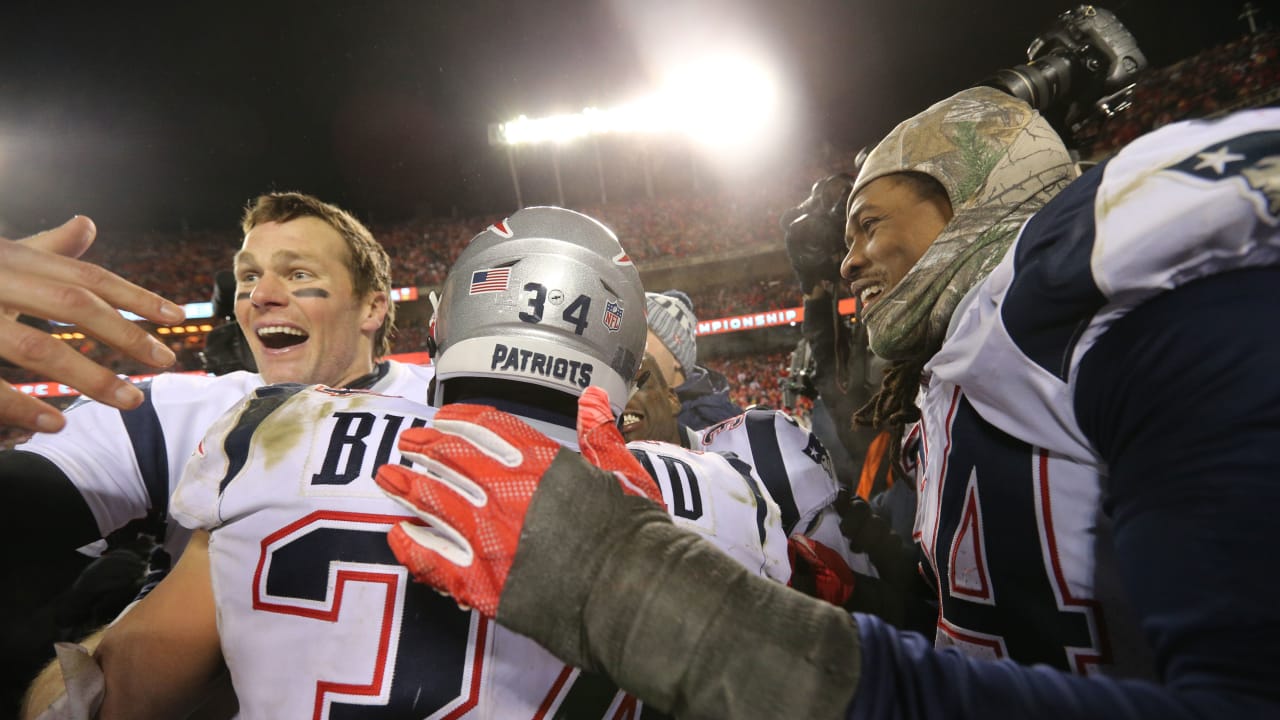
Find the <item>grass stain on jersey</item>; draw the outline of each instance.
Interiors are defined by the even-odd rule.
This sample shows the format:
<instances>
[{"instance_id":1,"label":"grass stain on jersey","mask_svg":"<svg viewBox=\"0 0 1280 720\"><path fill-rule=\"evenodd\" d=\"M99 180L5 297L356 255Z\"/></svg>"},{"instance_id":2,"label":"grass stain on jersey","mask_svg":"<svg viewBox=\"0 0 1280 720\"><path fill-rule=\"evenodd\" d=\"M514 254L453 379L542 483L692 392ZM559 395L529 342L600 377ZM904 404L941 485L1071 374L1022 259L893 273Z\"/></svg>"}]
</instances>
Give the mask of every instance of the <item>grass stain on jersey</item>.
<instances>
[{"instance_id":1,"label":"grass stain on jersey","mask_svg":"<svg viewBox=\"0 0 1280 720\"><path fill-rule=\"evenodd\" d=\"M298 401L299 396L295 396L263 422L258 431L256 441L262 456L264 469L270 470L287 458L296 450L313 421L308 419L318 417L312 412L310 403ZM323 409L326 415L330 408L331 403L326 402Z\"/></svg>"}]
</instances>

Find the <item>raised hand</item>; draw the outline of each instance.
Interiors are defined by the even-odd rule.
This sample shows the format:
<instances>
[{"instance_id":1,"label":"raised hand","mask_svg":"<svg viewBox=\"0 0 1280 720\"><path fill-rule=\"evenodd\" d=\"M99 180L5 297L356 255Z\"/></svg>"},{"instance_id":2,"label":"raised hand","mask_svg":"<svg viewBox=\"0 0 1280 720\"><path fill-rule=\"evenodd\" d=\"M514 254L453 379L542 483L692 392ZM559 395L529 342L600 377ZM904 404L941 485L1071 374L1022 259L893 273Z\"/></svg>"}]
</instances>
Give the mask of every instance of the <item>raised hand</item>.
<instances>
[{"instance_id":1,"label":"raised hand","mask_svg":"<svg viewBox=\"0 0 1280 720\"><path fill-rule=\"evenodd\" d=\"M97 230L90 219L78 216L60 226L19 241L0 240L0 358L77 389L89 397L117 408L134 408L143 400L141 391L50 335L16 321L19 313L74 324L97 339L135 359L160 369L174 363L174 353L116 311L124 309L158 323L175 323L185 319L181 307L98 266L77 260L93 241ZM65 419L59 411L0 380L0 423L40 432L54 432L64 427Z\"/></svg>"},{"instance_id":2,"label":"raised hand","mask_svg":"<svg viewBox=\"0 0 1280 720\"><path fill-rule=\"evenodd\" d=\"M382 489L427 524L402 522L389 533L389 543L397 558L411 570L417 580L454 596L460 604L474 608L491 617L495 615L518 547L526 517L543 476L559 467L566 473L600 473L571 451L563 448L514 416L489 407L459 404L443 407L434 418L433 427L409 429L401 434L398 446L403 455L417 464L421 472L393 463L380 468L375 479ZM604 464L624 493L662 502L658 487L626 449L619 431L614 426L603 391L590 387L579 404L579 433L586 457Z\"/></svg>"}]
</instances>

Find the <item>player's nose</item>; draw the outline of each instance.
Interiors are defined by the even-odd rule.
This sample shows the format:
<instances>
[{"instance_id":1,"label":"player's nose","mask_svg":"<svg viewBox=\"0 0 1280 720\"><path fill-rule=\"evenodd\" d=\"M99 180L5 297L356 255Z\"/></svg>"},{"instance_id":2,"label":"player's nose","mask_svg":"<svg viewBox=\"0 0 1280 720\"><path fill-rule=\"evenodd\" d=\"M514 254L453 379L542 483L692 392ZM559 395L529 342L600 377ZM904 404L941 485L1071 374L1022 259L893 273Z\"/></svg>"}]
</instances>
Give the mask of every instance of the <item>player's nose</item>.
<instances>
[{"instance_id":1,"label":"player's nose","mask_svg":"<svg viewBox=\"0 0 1280 720\"><path fill-rule=\"evenodd\" d=\"M260 278L250 294L249 299L255 308L262 308L287 304L289 295L286 286L282 279L268 272Z\"/></svg>"}]
</instances>

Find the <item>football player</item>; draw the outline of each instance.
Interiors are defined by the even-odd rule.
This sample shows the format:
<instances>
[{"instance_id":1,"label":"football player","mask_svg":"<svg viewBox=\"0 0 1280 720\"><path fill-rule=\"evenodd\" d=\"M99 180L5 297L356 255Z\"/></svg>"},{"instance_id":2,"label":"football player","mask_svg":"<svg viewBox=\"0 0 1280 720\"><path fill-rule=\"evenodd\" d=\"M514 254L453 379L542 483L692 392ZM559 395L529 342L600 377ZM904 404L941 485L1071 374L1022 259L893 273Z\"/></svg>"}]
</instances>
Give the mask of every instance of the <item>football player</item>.
<instances>
[{"instance_id":1,"label":"football player","mask_svg":"<svg viewBox=\"0 0 1280 720\"><path fill-rule=\"evenodd\" d=\"M209 425L263 382L321 383L407 395L423 395L432 369L382 359L389 351L394 312L390 299L390 261L384 249L355 217L337 207L300 193L274 193L259 197L243 215L244 242L235 257L237 321L243 329L260 372L236 372L217 377L176 374L159 375L142 388L142 405L126 411L90 400L67 410L67 427L59 434L39 435L13 451L0 452L0 507L5 516L1 531L7 546L24 548L4 567L6 591L14 595L38 576L47 598L70 584L75 574L57 577L55 570L80 567L65 561L75 550L139 520L175 560L191 534L172 519L168 503L182 467ZM30 706L43 707L51 697L36 685ZM37 683L58 685L54 663ZM19 607L5 621L26 622Z\"/></svg>"},{"instance_id":2,"label":"football player","mask_svg":"<svg viewBox=\"0 0 1280 720\"><path fill-rule=\"evenodd\" d=\"M196 449L173 501L174 512L197 532L176 570L110 628L96 654L105 671L106 692L101 717L179 714L226 662L246 717L428 716L473 717L614 717L641 709L608 681L565 665L535 644L413 581L387 546L435 542L433 529L378 488L414 481L406 471L421 449L441 442L468 446L480 458L535 478L575 448L616 471L619 489L634 494L641 505L710 540L754 575L787 581L787 550L779 512L762 487L723 457L651 443L628 453L613 420L626 401L645 343L644 296L637 271L610 230L589 217L561 208L526 208L479 234L457 260L446 280L434 324L436 378L429 406L414 398L296 385L263 387L217 423ZM497 528L467 553L492 559L514 546L519 528ZM514 442L471 430L500 411L509 410ZM466 505L504 502L499 494L470 497ZM417 465L420 471L452 475L450 467ZM434 406L465 401L437 414ZM492 615L483 597L472 603Z\"/></svg>"},{"instance_id":3,"label":"football player","mask_svg":"<svg viewBox=\"0 0 1280 720\"><path fill-rule=\"evenodd\" d=\"M899 125L866 159L849 202L845 276L863 301L873 351L894 362L874 411L893 416L922 392L918 535L940 606L934 638L896 631L872 616L846 613L750 577L658 516L591 527L590 541L568 517L617 516L622 505L610 475L562 465L523 495L442 530L473 542L476 528L515 523L535 542L517 545L518 562L502 573L495 616L581 667L605 672L655 706L693 717L980 717L1137 718L1274 717L1280 715L1280 612L1272 547L1280 532L1269 518L1280 510L1280 381L1280 336L1265 330L1280 311L1280 111L1269 109L1171 125L1136 141L1077 180L1067 151L1047 123L1026 105L990 88L965 90ZM399 555L413 570L464 602L472 595L464 580L491 567L459 568L443 544ZM554 593L542 579L554 545L580 548L576 572L558 575ZM428 462L468 466L457 449L438 445L422 453ZM504 485L506 475L492 470L463 474L483 492ZM405 498L430 515L442 502L416 484ZM577 492L569 503L555 494L556 473L575 473ZM465 484L423 476L421 482L441 494ZM654 591L628 592L638 582Z\"/></svg>"}]
</instances>

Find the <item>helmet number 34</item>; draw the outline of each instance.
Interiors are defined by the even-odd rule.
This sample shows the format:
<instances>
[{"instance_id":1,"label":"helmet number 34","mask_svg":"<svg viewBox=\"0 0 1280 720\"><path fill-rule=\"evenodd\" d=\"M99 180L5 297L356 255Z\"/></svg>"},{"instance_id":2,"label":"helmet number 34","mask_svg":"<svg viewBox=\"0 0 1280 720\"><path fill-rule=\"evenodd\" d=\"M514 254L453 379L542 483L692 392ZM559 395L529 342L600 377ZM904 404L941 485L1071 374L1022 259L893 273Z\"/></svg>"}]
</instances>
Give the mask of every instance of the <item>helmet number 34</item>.
<instances>
[{"instance_id":1,"label":"helmet number 34","mask_svg":"<svg viewBox=\"0 0 1280 720\"><path fill-rule=\"evenodd\" d=\"M519 318L523 321L529 323L540 323L543 319L548 290L545 286L539 283L526 283L522 289L531 294L528 300L529 312L519 312ZM561 318L574 327L575 335L582 335L588 326L588 319L591 303L591 298L585 295L579 295L561 312Z\"/></svg>"}]
</instances>

